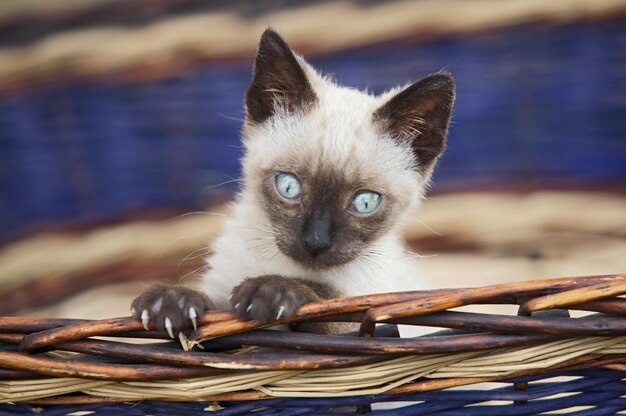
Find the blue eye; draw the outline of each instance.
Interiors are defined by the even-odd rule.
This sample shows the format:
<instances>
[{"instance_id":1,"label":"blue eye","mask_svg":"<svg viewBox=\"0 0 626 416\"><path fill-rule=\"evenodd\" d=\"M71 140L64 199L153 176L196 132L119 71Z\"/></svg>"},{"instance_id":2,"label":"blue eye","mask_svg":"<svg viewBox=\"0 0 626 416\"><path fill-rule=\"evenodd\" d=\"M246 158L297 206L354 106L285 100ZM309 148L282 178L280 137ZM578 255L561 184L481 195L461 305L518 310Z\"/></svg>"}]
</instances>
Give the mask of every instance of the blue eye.
<instances>
[{"instance_id":1,"label":"blue eye","mask_svg":"<svg viewBox=\"0 0 626 416\"><path fill-rule=\"evenodd\" d=\"M351 206L353 210L359 213L364 214L368 214L374 212L379 206L382 200L382 196L376 192L368 191L364 191L357 194L353 200Z\"/></svg>"},{"instance_id":2,"label":"blue eye","mask_svg":"<svg viewBox=\"0 0 626 416\"><path fill-rule=\"evenodd\" d=\"M294 199L300 196L301 192L301 187L299 182L295 175L289 173L283 172L279 172L275 177L275 186L278 193L283 197L287 199Z\"/></svg>"}]
</instances>

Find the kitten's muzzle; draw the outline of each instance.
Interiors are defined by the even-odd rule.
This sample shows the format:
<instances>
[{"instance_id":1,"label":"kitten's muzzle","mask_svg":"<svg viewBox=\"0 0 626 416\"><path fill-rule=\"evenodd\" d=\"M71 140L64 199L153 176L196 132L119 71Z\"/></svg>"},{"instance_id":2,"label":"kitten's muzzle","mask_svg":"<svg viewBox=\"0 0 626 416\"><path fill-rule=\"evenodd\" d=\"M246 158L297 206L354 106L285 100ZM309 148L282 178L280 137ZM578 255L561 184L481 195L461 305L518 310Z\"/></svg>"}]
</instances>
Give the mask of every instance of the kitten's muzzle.
<instances>
[{"instance_id":1,"label":"kitten's muzzle","mask_svg":"<svg viewBox=\"0 0 626 416\"><path fill-rule=\"evenodd\" d=\"M315 215L312 220L305 229L303 233L303 243L309 255L314 258L327 251L332 245L332 225L331 216L327 213L323 213L320 215Z\"/></svg>"}]
</instances>

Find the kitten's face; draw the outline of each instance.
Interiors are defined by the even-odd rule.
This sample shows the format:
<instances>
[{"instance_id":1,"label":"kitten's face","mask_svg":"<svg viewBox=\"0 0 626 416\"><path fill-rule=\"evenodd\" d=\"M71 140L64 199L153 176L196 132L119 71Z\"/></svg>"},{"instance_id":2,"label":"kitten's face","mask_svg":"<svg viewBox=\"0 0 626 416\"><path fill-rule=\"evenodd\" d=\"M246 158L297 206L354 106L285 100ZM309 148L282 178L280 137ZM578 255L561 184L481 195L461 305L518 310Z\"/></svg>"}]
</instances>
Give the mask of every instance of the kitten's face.
<instances>
[{"instance_id":1,"label":"kitten's face","mask_svg":"<svg viewBox=\"0 0 626 416\"><path fill-rule=\"evenodd\" d=\"M268 222L272 230L269 240L283 253L307 268L324 269L348 263L363 254L376 251L376 241L401 226L418 205L438 154L442 151L453 98L453 85L448 75L435 75L436 80L425 82L428 78L400 91L394 91L378 97L338 86L320 76L300 58L296 57L276 33L267 30L262 37L255 67L255 75L246 96L247 116L244 137L246 152L243 163L245 192L253 196L259 211L259 221Z\"/></svg>"},{"instance_id":2,"label":"kitten's face","mask_svg":"<svg viewBox=\"0 0 626 416\"><path fill-rule=\"evenodd\" d=\"M330 168L326 171L316 171L302 165L298 170L298 175L270 169L264 172L263 199L265 209L275 231L277 245L282 252L301 263L313 268L322 268L346 263L354 259L366 246L387 229L393 212L393 201L389 195L383 196L384 191L380 188L374 191L359 182L355 183L347 179L341 171ZM293 193L292 188L299 188L298 196L288 197Z\"/></svg>"},{"instance_id":3,"label":"kitten's face","mask_svg":"<svg viewBox=\"0 0 626 416\"><path fill-rule=\"evenodd\" d=\"M262 199L263 207L274 231L276 244L283 253L311 269L324 268L347 263L354 259L392 226L400 208L411 201L398 200L397 196L387 191L382 183L352 178L336 167L311 164L286 165L279 163L274 167L261 171L258 192Z\"/></svg>"}]
</instances>

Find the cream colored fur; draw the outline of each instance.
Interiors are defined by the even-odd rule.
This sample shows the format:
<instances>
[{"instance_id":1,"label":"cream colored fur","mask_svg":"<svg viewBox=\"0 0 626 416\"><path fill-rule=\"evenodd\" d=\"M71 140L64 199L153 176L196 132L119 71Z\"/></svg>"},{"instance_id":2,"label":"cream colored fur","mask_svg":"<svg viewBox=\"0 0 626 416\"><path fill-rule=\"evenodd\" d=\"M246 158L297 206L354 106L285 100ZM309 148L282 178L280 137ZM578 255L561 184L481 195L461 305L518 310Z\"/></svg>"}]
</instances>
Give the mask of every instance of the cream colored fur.
<instances>
[{"instance_id":1,"label":"cream colored fur","mask_svg":"<svg viewBox=\"0 0 626 416\"><path fill-rule=\"evenodd\" d=\"M407 253L401 233L404 224L413 217L423 197L423 192L430 175L421 175L414 167L414 159L408 146L401 146L383 133L373 122L372 114L400 89L396 89L379 96L340 86L316 73L302 58L298 57L319 100L313 107L303 114L280 112L261 124L245 123L243 134L245 153L243 160L243 187L232 207L232 212L223 225L223 232L212 244L213 254L209 260L210 269L203 278L203 289L212 299L218 308L230 308L228 298L233 288L247 278L270 274L301 278L331 283L344 296L419 289L424 287L413 256ZM260 188L257 183L266 169L294 171L299 165L314 169L324 169L330 166L341 167L342 171L353 183L368 184L374 189L383 189L393 194L393 205L394 226L365 249L358 258L346 264L319 271L308 270L282 253L276 246L272 227L264 208L262 196L256 194Z\"/></svg>"}]
</instances>

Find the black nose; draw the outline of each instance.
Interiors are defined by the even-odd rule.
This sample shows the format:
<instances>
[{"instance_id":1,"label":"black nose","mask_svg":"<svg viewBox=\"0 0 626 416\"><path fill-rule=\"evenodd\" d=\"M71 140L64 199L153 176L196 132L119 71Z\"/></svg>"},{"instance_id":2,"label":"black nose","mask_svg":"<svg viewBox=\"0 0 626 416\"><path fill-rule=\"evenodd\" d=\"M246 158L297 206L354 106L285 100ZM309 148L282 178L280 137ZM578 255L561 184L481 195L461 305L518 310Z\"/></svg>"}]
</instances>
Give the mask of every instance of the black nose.
<instances>
[{"instance_id":1,"label":"black nose","mask_svg":"<svg viewBox=\"0 0 626 416\"><path fill-rule=\"evenodd\" d=\"M329 249L331 245L330 239L328 233L319 233L313 232L306 235L304 239L304 243L307 250L311 256L315 257L321 254Z\"/></svg>"},{"instance_id":2,"label":"black nose","mask_svg":"<svg viewBox=\"0 0 626 416\"><path fill-rule=\"evenodd\" d=\"M331 230L331 220L329 215L319 215L314 217L305 230L303 234L303 242L306 249L311 256L316 257L329 249L332 245Z\"/></svg>"}]
</instances>

